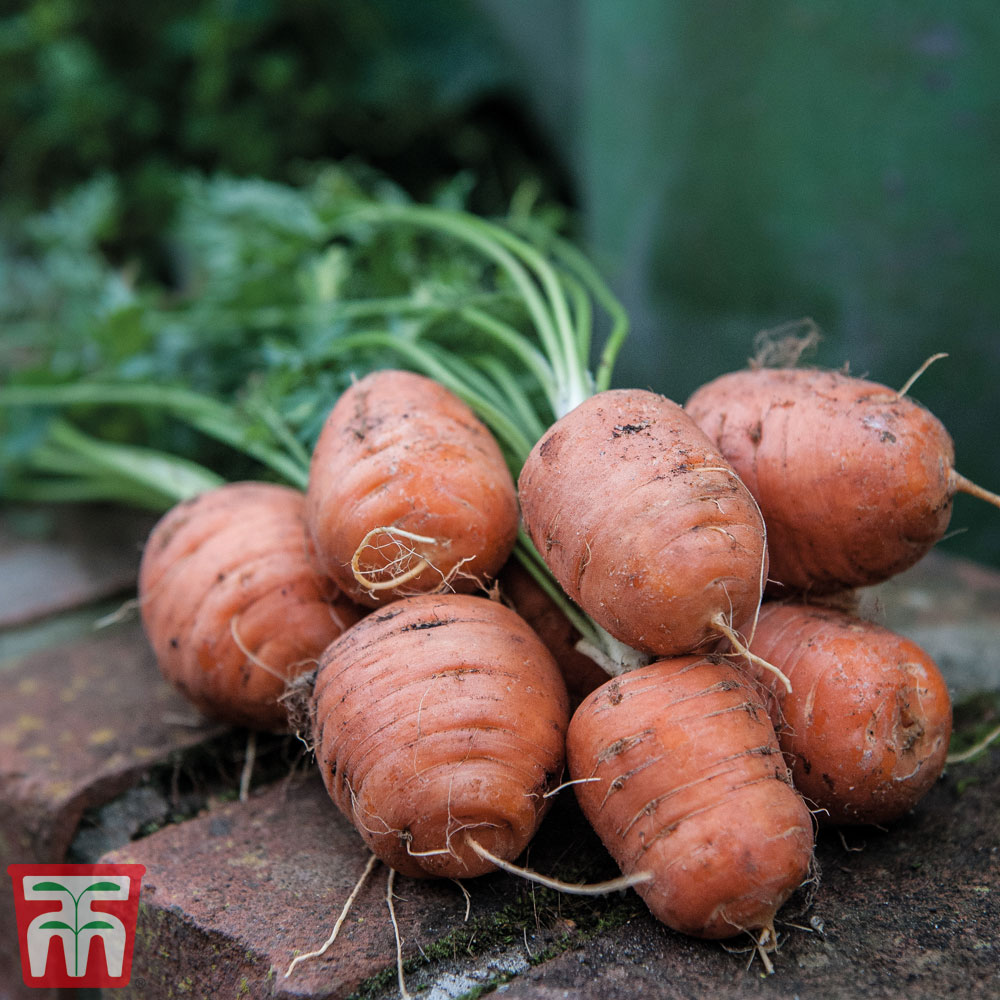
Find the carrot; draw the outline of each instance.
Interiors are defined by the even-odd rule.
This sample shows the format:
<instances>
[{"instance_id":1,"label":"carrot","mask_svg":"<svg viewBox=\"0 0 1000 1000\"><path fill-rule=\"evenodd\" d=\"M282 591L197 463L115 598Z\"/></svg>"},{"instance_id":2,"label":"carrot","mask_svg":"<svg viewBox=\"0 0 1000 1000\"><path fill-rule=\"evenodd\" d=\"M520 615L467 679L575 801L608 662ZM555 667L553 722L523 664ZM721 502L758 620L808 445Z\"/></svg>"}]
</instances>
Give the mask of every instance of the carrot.
<instances>
[{"instance_id":1,"label":"carrot","mask_svg":"<svg viewBox=\"0 0 1000 1000\"><path fill-rule=\"evenodd\" d=\"M307 520L323 568L352 599L373 607L398 597L443 589L473 590L492 578L510 555L517 535L518 514L513 481L499 448L487 429L459 398L429 378L409 372L389 370L373 372L344 392L330 413L313 452L307 494Z\"/></svg>"},{"instance_id":2,"label":"carrot","mask_svg":"<svg viewBox=\"0 0 1000 1000\"><path fill-rule=\"evenodd\" d=\"M793 788L762 698L754 683L721 656L668 658L610 680L585 699L572 718L567 739L567 759L580 807L625 875L647 869L653 879L635 887L656 917L675 930L705 938L725 938L746 930L773 946L775 913L807 876L812 862L813 824L807 807Z\"/></svg>"},{"instance_id":3,"label":"carrot","mask_svg":"<svg viewBox=\"0 0 1000 1000\"><path fill-rule=\"evenodd\" d=\"M279 700L294 677L315 667L316 657L343 630L363 613L317 572L304 526L304 494L289 487L257 482L240 482L221 486L171 508L155 525L144 548L139 574L139 600L144 628L162 672L204 715L256 729L280 731L288 727L288 716Z\"/></svg>"},{"instance_id":4,"label":"carrot","mask_svg":"<svg viewBox=\"0 0 1000 1000\"><path fill-rule=\"evenodd\" d=\"M511 559L498 576L501 596L532 628L550 651L564 678L572 707L578 706L585 696L609 678L607 672L588 655L576 647L582 637L564 613L520 563Z\"/></svg>"},{"instance_id":5,"label":"carrot","mask_svg":"<svg viewBox=\"0 0 1000 1000\"><path fill-rule=\"evenodd\" d=\"M976 486L955 472L953 442L942 424L928 411L904 395L879 384L828 370L760 368L726 374L697 390L686 403L687 412L718 446L759 502L767 527L772 579L789 588L820 593L877 583L915 564L944 534L950 519L953 498L958 491L971 492L1000 506L1000 498Z\"/></svg>"},{"instance_id":6,"label":"carrot","mask_svg":"<svg viewBox=\"0 0 1000 1000\"><path fill-rule=\"evenodd\" d=\"M749 648L780 668L793 683L789 694L768 675L751 666L771 694L771 708L780 744L791 767L796 788L820 810L820 817L837 824L890 823L912 808L937 780L944 767L952 725L951 704L946 684L933 660L912 641L841 610L795 603L765 603Z\"/></svg>"},{"instance_id":7,"label":"carrot","mask_svg":"<svg viewBox=\"0 0 1000 1000\"><path fill-rule=\"evenodd\" d=\"M640 390L611 390L592 396L554 424L529 453L518 482L524 524L534 544L563 589L593 619L618 640L640 650L662 656L684 653L708 646L724 631L751 621L761 598L767 563L763 523L752 497L713 445L676 403L654 393Z\"/></svg>"},{"instance_id":8,"label":"carrot","mask_svg":"<svg viewBox=\"0 0 1000 1000\"><path fill-rule=\"evenodd\" d=\"M558 783L563 767L568 708L565 686L548 650L517 613L497 602L469 595L441 594L405 598L367 616L331 644L321 658L312 701L313 738L321 775L336 806L353 822L372 851L390 867L409 876L471 877L497 868L473 848L472 841L506 861L523 852L547 808L546 793Z\"/></svg>"}]
</instances>

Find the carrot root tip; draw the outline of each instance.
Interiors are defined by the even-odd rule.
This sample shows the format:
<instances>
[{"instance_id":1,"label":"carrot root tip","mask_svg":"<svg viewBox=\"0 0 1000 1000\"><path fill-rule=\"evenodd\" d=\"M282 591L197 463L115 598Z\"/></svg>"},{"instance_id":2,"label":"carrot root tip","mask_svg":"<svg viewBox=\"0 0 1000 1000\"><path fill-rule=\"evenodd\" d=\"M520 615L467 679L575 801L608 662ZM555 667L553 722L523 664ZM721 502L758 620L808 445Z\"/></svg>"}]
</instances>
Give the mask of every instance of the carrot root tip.
<instances>
[{"instance_id":1,"label":"carrot root tip","mask_svg":"<svg viewBox=\"0 0 1000 1000\"><path fill-rule=\"evenodd\" d=\"M751 662L755 663L774 675L783 685L787 693L792 693L792 686L790 680L779 668L750 651L738 634L725 620L721 612L710 620L714 628L727 638L737 652Z\"/></svg>"},{"instance_id":2,"label":"carrot root tip","mask_svg":"<svg viewBox=\"0 0 1000 1000\"><path fill-rule=\"evenodd\" d=\"M773 923L763 928L755 941L755 948L763 966L765 974L769 976L773 974L775 969L769 953L774 952L777 948L777 937Z\"/></svg>"},{"instance_id":3,"label":"carrot root tip","mask_svg":"<svg viewBox=\"0 0 1000 1000\"><path fill-rule=\"evenodd\" d=\"M362 539L351 560L352 574L361 587L370 593L393 589L411 581L432 565L429 559L421 554L417 546L441 546L439 540L429 536L419 535L397 527L383 525L371 529ZM369 550L382 564L374 568L366 568L361 565Z\"/></svg>"},{"instance_id":4,"label":"carrot root tip","mask_svg":"<svg viewBox=\"0 0 1000 1000\"><path fill-rule=\"evenodd\" d=\"M949 476L949 483L953 493L962 492L980 499L1000 508L1000 496L978 485L960 474L956 470L952 469Z\"/></svg>"}]
</instances>

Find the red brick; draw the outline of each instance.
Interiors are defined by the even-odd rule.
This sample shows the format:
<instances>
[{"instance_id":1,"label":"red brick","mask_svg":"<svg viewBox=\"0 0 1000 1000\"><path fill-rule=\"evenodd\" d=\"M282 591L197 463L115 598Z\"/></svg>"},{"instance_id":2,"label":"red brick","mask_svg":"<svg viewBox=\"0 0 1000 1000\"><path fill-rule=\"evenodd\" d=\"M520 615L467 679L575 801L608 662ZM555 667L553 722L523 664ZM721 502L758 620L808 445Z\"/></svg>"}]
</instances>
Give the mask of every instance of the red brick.
<instances>
[{"instance_id":1,"label":"red brick","mask_svg":"<svg viewBox=\"0 0 1000 1000\"><path fill-rule=\"evenodd\" d=\"M192 709L162 679L137 622L110 628L86 639L42 650L2 669L0 679L5 695L0 701L0 872L11 862L62 862L85 809L110 801L132 785L149 769L219 733L222 728L200 722ZM3 891L0 904L0 979L18 969L10 891Z\"/></svg>"},{"instance_id":2,"label":"red brick","mask_svg":"<svg viewBox=\"0 0 1000 1000\"><path fill-rule=\"evenodd\" d=\"M287 980L284 975L294 956L320 948L370 856L357 833L335 809L314 770L306 776L278 783L246 802L223 805L183 824L168 827L105 856L104 860L146 865L131 988L123 995L149 1000L178 996L221 997L335 998L348 996L359 983L395 962L395 943L385 901L387 870L379 864L356 900L338 938L323 957L300 963ZM452 883L397 879L396 904L407 956L462 922L466 903Z\"/></svg>"}]
</instances>

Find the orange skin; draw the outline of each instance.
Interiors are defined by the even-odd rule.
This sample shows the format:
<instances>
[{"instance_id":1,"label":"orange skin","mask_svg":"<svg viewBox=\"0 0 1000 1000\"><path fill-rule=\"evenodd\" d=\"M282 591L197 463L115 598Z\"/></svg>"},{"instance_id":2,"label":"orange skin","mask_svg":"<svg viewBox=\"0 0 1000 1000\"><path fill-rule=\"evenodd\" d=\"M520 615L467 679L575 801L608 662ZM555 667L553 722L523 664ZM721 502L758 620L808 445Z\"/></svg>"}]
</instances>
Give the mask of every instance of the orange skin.
<instances>
[{"instance_id":1,"label":"orange skin","mask_svg":"<svg viewBox=\"0 0 1000 1000\"><path fill-rule=\"evenodd\" d=\"M913 401L884 386L834 372L805 369L760 369L729 373L698 389L686 403L687 412L718 446L757 499L767 524L771 579L790 589L823 593L877 583L913 565L938 541L947 528L956 487L953 474L954 452L950 436L935 417Z\"/></svg>"},{"instance_id":2,"label":"orange skin","mask_svg":"<svg viewBox=\"0 0 1000 1000\"><path fill-rule=\"evenodd\" d=\"M806 805L793 788L760 692L737 667L718 656L687 656L661 660L608 681L585 700L571 720L567 741L568 767L581 808L625 875L650 871L654 878L635 887L656 917L677 931L713 940L772 928L776 912L808 875L813 851L813 823Z\"/></svg>"},{"instance_id":3,"label":"orange skin","mask_svg":"<svg viewBox=\"0 0 1000 1000\"><path fill-rule=\"evenodd\" d=\"M387 370L371 373L344 392L326 420L312 457L307 495L307 519L323 568L354 601L376 607L399 597L443 590L471 591L481 587L497 573L513 549L519 523L514 483L496 441L467 405L436 382L411 372ZM379 527L399 529L429 540L421 541L379 532L365 543L366 534ZM361 578L377 585L373 590L361 584L351 566L357 552ZM399 577L399 585L387 585Z\"/></svg>"},{"instance_id":4,"label":"orange skin","mask_svg":"<svg viewBox=\"0 0 1000 1000\"><path fill-rule=\"evenodd\" d=\"M511 559L499 575L501 595L535 631L551 652L564 678L572 707L576 708L585 696L608 679L607 672L592 659L575 648L581 636L563 612L519 562Z\"/></svg>"},{"instance_id":5,"label":"orange skin","mask_svg":"<svg viewBox=\"0 0 1000 1000\"><path fill-rule=\"evenodd\" d=\"M465 838L469 835L494 855L512 861L526 848L548 806L544 794L560 782L569 711L565 686L549 651L521 618L505 605L479 597L449 594L404 598L366 617L324 651L315 685L312 710L315 753L325 785L337 807L353 822L372 851L390 867L410 877L473 877L495 869L493 864L474 853Z\"/></svg>"},{"instance_id":6,"label":"orange skin","mask_svg":"<svg viewBox=\"0 0 1000 1000\"><path fill-rule=\"evenodd\" d=\"M793 603L764 605L750 649L783 671L793 684L791 695L767 672L752 668L771 693L771 709L780 744L791 767L796 788L819 809L818 818L836 824L889 824L911 809L938 779L944 767L952 726L951 704L946 684L933 660L914 643L886 629L838 610Z\"/></svg>"},{"instance_id":7,"label":"orange skin","mask_svg":"<svg viewBox=\"0 0 1000 1000\"><path fill-rule=\"evenodd\" d=\"M758 606L766 573L764 526L751 496L715 448L676 403L644 390L612 390L592 396L554 424L533 449L518 480L524 526L560 585L579 606L614 637L636 649L665 657L708 647L720 636L713 617L738 628L752 618Z\"/></svg>"},{"instance_id":8,"label":"orange skin","mask_svg":"<svg viewBox=\"0 0 1000 1000\"><path fill-rule=\"evenodd\" d=\"M224 485L174 507L154 526L144 549L139 578L139 595L143 625L163 674L206 716L253 729L283 731L288 727L287 713L279 700L291 679L314 668L320 652L363 613L316 570L304 524L304 496L292 488L264 483L244 482Z\"/></svg>"}]
</instances>

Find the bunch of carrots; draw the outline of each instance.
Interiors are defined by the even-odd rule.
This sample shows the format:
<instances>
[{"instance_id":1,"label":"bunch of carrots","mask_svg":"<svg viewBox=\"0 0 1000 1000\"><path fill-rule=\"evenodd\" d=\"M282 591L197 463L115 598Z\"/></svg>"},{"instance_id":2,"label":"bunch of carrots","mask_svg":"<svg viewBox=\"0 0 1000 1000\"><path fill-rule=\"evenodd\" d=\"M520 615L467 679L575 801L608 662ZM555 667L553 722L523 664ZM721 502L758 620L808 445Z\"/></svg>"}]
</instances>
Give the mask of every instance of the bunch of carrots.
<instances>
[{"instance_id":1,"label":"bunch of carrots","mask_svg":"<svg viewBox=\"0 0 1000 1000\"><path fill-rule=\"evenodd\" d=\"M901 391L839 373L808 368L752 366L703 386L682 406L652 391L610 388L614 361L627 332L626 316L588 262L569 245L527 225L503 225L453 211L401 204L369 206L341 220L339 238L359 239L386 226L413 226L431 238L463 242L494 265L498 290L518 303L524 323L473 303L457 307L447 330L380 327L339 333L316 362L363 368L371 351L391 352L399 363L364 373L336 400L312 450L253 441L253 450L283 482L226 482L177 464L180 499L156 525L144 550L138 590L143 623L164 674L207 715L259 729L288 729L290 702L305 697L316 760L330 796L379 859L405 876L462 878L515 866L557 790L571 783L584 814L654 915L677 931L711 939L750 933L763 956L776 947L775 913L813 873L816 824L888 824L913 807L944 769L952 722L948 690L934 662L912 642L851 613L845 596L912 566L942 537L958 490L1000 502L956 473L951 439L937 419ZM230 443L235 432L211 406L175 391L164 407ZM87 386L47 402L128 401L128 389ZM610 333L592 371L595 305ZM454 339L455 322L469 331L467 344Z\"/></svg>"}]
</instances>

